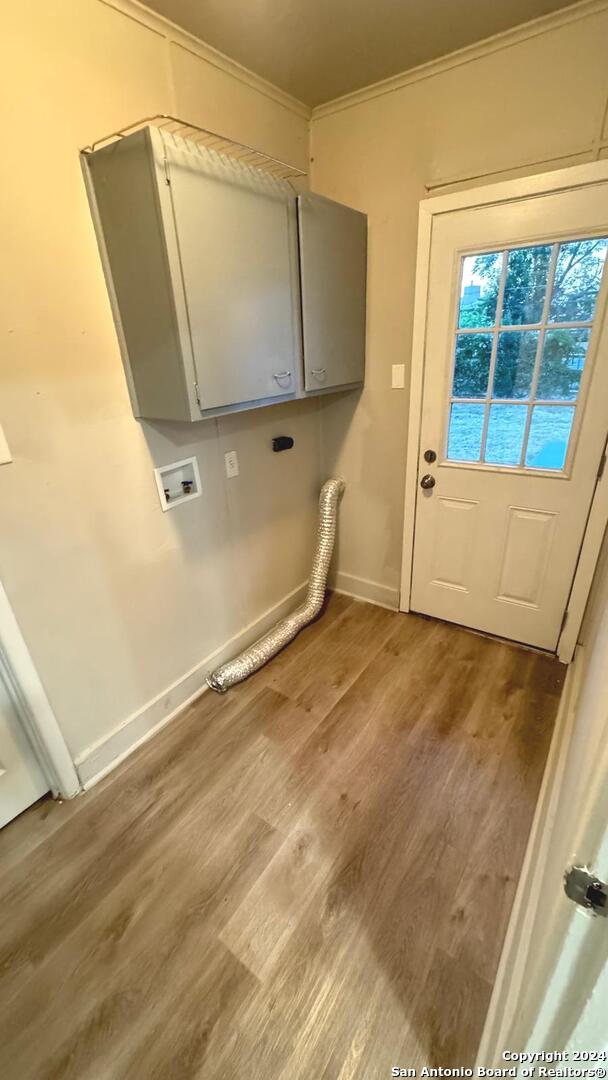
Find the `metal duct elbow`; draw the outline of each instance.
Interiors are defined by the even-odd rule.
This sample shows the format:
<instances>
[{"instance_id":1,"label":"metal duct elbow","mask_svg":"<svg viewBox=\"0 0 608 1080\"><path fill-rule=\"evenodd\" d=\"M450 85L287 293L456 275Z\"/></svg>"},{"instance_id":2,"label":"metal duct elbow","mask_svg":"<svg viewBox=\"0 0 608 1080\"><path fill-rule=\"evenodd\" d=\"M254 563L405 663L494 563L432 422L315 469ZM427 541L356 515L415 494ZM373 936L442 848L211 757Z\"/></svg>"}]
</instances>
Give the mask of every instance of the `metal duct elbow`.
<instances>
[{"instance_id":1,"label":"metal duct elbow","mask_svg":"<svg viewBox=\"0 0 608 1080\"><path fill-rule=\"evenodd\" d=\"M325 597L327 578L335 540L338 504L346 485L341 478L331 478L323 486L320 493L317 541L306 598L303 604L288 616L277 623L274 628L232 660L222 665L209 675L206 681L210 688L218 692L224 692L237 683L245 679L263 666L296 637L300 630L311 622L320 613Z\"/></svg>"}]
</instances>

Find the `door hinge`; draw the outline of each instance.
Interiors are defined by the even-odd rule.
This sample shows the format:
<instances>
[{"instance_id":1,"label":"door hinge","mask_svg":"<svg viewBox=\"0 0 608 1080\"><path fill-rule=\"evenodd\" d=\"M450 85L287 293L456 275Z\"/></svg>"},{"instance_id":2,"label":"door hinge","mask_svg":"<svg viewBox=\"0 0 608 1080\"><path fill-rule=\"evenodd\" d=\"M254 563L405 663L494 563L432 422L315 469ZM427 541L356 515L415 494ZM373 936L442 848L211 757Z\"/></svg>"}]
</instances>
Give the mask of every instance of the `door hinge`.
<instances>
[{"instance_id":1,"label":"door hinge","mask_svg":"<svg viewBox=\"0 0 608 1080\"><path fill-rule=\"evenodd\" d=\"M202 404L199 390L199 386L197 382L195 382L194 385L195 392L196 398L197 403L200 409L202 409Z\"/></svg>"},{"instance_id":2,"label":"door hinge","mask_svg":"<svg viewBox=\"0 0 608 1080\"><path fill-rule=\"evenodd\" d=\"M585 866L572 866L565 871L564 878L564 889L568 898L595 915L608 917L608 886L595 875Z\"/></svg>"},{"instance_id":3,"label":"door hinge","mask_svg":"<svg viewBox=\"0 0 608 1080\"><path fill-rule=\"evenodd\" d=\"M597 473L596 479L599 481L602 477L605 469L606 461L606 446L602 453L602 454L598 468Z\"/></svg>"},{"instance_id":4,"label":"door hinge","mask_svg":"<svg viewBox=\"0 0 608 1080\"><path fill-rule=\"evenodd\" d=\"M560 637L564 630L568 620L569 612L566 608L563 615L560 627L559 635Z\"/></svg>"}]
</instances>

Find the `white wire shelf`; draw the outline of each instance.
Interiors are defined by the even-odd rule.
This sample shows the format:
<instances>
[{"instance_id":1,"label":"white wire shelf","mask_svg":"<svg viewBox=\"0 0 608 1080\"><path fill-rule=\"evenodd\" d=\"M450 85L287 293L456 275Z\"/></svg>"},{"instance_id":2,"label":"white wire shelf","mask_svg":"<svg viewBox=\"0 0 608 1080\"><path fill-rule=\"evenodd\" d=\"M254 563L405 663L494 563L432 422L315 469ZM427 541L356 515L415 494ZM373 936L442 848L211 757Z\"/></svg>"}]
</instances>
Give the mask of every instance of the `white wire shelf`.
<instances>
[{"instance_id":1,"label":"white wire shelf","mask_svg":"<svg viewBox=\"0 0 608 1080\"><path fill-rule=\"evenodd\" d=\"M88 146L82 148L82 153L92 153L103 145L121 139L146 126L154 126L167 132L226 155L281 179L289 181L305 177L306 172L288 163L264 153L255 148L194 124L166 114L157 114L139 120L99 138Z\"/></svg>"}]
</instances>

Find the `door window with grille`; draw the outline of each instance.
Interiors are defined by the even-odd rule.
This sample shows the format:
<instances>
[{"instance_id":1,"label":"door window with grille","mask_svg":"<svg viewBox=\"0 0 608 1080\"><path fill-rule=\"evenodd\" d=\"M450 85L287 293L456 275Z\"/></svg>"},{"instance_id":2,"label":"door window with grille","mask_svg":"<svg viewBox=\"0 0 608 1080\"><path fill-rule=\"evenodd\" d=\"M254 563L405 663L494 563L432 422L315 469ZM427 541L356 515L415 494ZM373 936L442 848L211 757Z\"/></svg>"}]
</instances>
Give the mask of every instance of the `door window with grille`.
<instances>
[{"instance_id":1,"label":"door window with grille","mask_svg":"<svg viewBox=\"0 0 608 1080\"><path fill-rule=\"evenodd\" d=\"M564 471L608 247L607 237L541 244L462 257L447 442L447 460L530 470Z\"/></svg>"}]
</instances>

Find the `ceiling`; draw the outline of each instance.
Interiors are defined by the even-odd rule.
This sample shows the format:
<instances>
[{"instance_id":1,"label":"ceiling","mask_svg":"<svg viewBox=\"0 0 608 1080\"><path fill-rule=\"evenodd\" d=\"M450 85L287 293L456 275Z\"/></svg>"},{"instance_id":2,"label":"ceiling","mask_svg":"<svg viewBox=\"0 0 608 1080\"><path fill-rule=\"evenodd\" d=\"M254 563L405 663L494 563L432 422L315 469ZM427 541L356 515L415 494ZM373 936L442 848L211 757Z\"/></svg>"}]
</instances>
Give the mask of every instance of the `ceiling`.
<instances>
[{"instance_id":1,"label":"ceiling","mask_svg":"<svg viewBox=\"0 0 608 1080\"><path fill-rule=\"evenodd\" d=\"M313 106L401 72L539 16L569 5L570 0L146 0L147 6L307 104Z\"/></svg>"}]
</instances>

